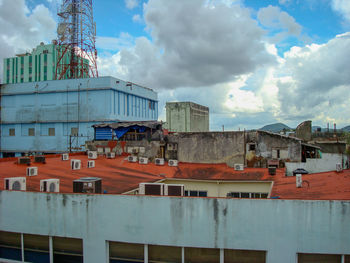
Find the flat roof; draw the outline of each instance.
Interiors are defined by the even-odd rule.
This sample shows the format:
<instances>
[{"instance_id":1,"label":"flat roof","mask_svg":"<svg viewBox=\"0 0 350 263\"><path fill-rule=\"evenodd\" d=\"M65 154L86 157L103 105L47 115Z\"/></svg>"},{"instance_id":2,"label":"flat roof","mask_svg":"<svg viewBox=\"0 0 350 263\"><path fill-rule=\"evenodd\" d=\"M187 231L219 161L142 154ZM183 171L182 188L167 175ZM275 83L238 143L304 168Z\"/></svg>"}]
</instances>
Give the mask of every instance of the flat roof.
<instances>
[{"instance_id":1,"label":"flat roof","mask_svg":"<svg viewBox=\"0 0 350 263\"><path fill-rule=\"evenodd\" d=\"M132 190L138 188L139 183L152 182L157 182L166 179L198 180L205 181L246 182L273 182L271 196L276 198L285 199L328 200L350 200L350 170L345 170L341 173L331 172L303 175L303 188L296 188L296 177L285 177L285 169L280 168L276 170L276 175L272 176L268 174L268 168L245 168L244 171L236 171L225 164L213 164L179 163L178 167L169 167L166 162L164 166L160 166L150 163L145 165L137 163L128 162L127 156L118 156L114 159L110 159L100 156L95 160L95 168L87 168L88 157L84 154L71 154L69 159L80 159L83 167L79 170L72 170L70 160L66 161L61 161L61 155L49 155L46 159L46 164L38 163L33 163L29 166L25 164L17 164L17 158L0 159L0 190L4 189L4 179L12 177L22 177L26 176L26 167L38 167L38 176L27 176L27 191L32 191L36 192L40 191L40 180L47 179L60 179L60 193L73 193L73 181L85 177L96 177L102 179L102 190L110 194L121 194Z\"/></svg>"}]
</instances>

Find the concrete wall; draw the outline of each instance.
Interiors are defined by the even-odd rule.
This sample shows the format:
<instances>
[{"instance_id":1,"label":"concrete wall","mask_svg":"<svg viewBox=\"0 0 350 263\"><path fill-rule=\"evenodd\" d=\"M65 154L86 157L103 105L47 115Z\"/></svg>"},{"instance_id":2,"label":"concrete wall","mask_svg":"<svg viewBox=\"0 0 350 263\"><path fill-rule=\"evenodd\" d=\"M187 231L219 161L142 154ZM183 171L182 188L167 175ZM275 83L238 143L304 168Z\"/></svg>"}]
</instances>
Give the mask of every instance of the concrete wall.
<instances>
[{"instance_id":1,"label":"concrete wall","mask_svg":"<svg viewBox=\"0 0 350 263\"><path fill-rule=\"evenodd\" d=\"M345 164L347 160L347 159L346 155L340 154L336 154L323 153L322 158L316 159L306 159L306 162L299 162L295 163L291 162L287 162L285 163L287 176L293 176L292 172L296 169L298 168L302 168L306 170L310 173L315 173L332 171L336 170L336 164L338 163L342 164L345 169Z\"/></svg>"},{"instance_id":2,"label":"concrete wall","mask_svg":"<svg viewBox=\"0 0 350 263\"><path fill-rule=\"evenodd\" d=\"M237 182L217 181L211 180L213 181L202 181L198 180L194 181L188 180L175 180L167 179L161 183L172 184L183 184L186 191L187 190L207 191L208 197L226 197L228 192L246 192L251 193L249 192L260 193L270 193L271 186L271 182Z\"/></svg>"},{"instance_id":3,"label":"concrete wall","mask_svg":"<svg viewBox=\"0 0 350 263\"><path fill-rule=\"evenodd\" d=\"M245 145L244 132L202 132L200 133L181 133L169 136L169 141L172 142L178 143L178 150L177 155L180 162L209 163L226 163L232 167L235 163L244 163L244 149Z\"/></svg>"},{"instance_id":4,"label":"concrete wall","mask_svg":"<svg viewBox=\"0 0 350 263\"><path fill-rule=\"evenodd\" d=\"M204 132L209 131L209 108L195 103L189 102L166 102L166 124L165 128L169 129L169 131L176 132Z\"/></svg>"},{"instance_id":5,"label":"concrete wall","mask_svg":"<svg viewBox=\"0 0 350 263\"><path fill-rule=\"evenodd\" d=\"M296 253L350 254L350 201L340 201L241 200L206 198L174 198L162 197L66 194L53 194L22 192L0 191L0 230L31 234L83 238L84 263L107 262L107 254L106 241L118 241L135 243L189 247L196 247L259 250L267 250L267 263L296 263Z\"/></svg>"},{"instance_id":6,"label":"concrete wall","mask_svg":"<svg viewBox=\"0 0 350 263\"><path fill-rule=\"evenodd\" d=\"M1 102L2 108L1 112L2 126L1 151L5 152L50 151L67 151L71 127L79 127L79 134L84 136L77 145L82 145L86 140L93 139L93 129L91 125L103 122L113 122L117 120L131 121L142 120L156 120L158 116L158 110L157 93L149 89L134 84L128 85L128 83L111 77L50 81L33 83L11 84L1 86ZM49 138L46 133L49 128L55 128L55 136ZM35 128L35 136L28 136L28 128ZM9 129L15 129L15 136L9 136Z\"/></svg>"}]
</instances>

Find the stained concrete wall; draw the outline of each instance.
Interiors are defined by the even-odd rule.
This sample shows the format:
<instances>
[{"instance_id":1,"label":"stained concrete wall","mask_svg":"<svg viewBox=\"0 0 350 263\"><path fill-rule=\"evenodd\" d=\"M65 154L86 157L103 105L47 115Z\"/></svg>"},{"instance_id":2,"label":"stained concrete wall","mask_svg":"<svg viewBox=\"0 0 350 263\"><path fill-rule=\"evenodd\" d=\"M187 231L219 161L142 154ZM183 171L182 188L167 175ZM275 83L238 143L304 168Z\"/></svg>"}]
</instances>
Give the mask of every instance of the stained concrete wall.
<instances>
[{"instance_id":1,"label":"stained concrete wall","mask_svg":"<svg viewBox=\"0 0 350 263\"><path fill-rule=\"evenodd\" d=\"M273 151L278 149L281 151L287 151L287 155L282 157L286 159L294 161L301 161L301 144L299 140L277 134L265 132L258 132L254 133L254 132L249 133L249 137L248 140L256 141L257 145L256 155L265 158L273 158Z\"/></svg>"},{"instance_id":2,"label":"stained concrete wall","mask_svg":"<svg viewBox=\"0 0 350 263\"><path fill-rule=\"evenodd\" d=\"M244 150L245 145L244 132L202 132L200 133L180 133L169 136L169 141L172 142L178 143L178 160L181 162L208 163L226 163L230 166L232 166L236 163L244 163Z\"/></svg>"},{"instance_id":3,"label":"stained concrete wall","mask_svg":"<svg viewBox=\"0 0 350 263\"><path fill-rule=\"evenodd\" d=\"M260 250L267 250L267 263L296 263L296 253L350 254L350 201L254 200L245 200L206 198L179 198L140 196L97 195L71 194L54 194L4 191L0 191L0 230L24 233L79 238L83 238L84 263L107 262L107 254L106 241L114 241L173 246Z\"/></svg>"},{"instance_id":4,"label":"stained concrete wall","mask_svg":"<svg viewBox=\"0 0 350 263\"><path fill-rule=\"evenodd\" d=\"M192 102L166 102L166 122L165 128L169 129L169 131L176 132L204 132L209 131L209 108Z\"/></svg>"},{"instance_id":5,"label":"stained concrete wall","mask_svg":"<svg viewBox=\"0 0 350 263\"><path fill-rule=\"evenodd\" d=\"M332 171L336 170L336 164L338 163L342 164L345 169L345 164L347 160L347 156L342 154L336 154L322 153L322 158L316 159L307 158L305 163L303 162L296 162L298 163L289 162L285 163L287 176L291 176L293 175L293 171L298 168L302 168L306 170L310 173L315 173Z\"/></svg>"}]
</instances>

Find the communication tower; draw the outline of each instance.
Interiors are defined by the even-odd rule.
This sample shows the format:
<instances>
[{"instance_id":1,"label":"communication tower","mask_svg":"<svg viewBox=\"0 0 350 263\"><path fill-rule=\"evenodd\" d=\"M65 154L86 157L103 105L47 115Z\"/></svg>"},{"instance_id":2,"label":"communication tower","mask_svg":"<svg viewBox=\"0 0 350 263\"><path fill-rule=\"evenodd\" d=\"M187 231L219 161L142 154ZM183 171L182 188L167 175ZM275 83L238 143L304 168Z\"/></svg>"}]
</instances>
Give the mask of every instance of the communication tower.
<instances>
[{"instance_id":1,"label":"communication tower","mask_svg":"<svg viewBox=\"0 0 350 263\"><path fill-rule=\"evenodd\" d=\"M63 0L59 12L58 10L59 23L57 29L58 42L56 42L57 46L57 54L56 79L72 79L79 78L98 77L97 64L97 51L95 47L96 35L96 24L93 20L93 15L92 0Z\"/></svg>"}]
</instances>

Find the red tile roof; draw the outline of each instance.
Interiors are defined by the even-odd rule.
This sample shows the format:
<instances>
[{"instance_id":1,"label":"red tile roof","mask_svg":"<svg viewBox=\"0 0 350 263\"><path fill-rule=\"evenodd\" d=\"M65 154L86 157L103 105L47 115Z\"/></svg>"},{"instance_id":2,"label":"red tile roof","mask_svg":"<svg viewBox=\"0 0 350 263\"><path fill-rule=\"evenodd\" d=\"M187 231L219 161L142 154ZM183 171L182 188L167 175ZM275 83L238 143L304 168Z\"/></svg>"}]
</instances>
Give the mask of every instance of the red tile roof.
<instances>
[{"instance_id":1,"label":"red tile roof","mask_svg":"<svg viewBox=\"0 0 350 263\"><path fill-rule=\"evenodd\" d=\"M104 157L98 157L95 168L87 168L88 157L84 154L80 154L75 156L70 155L70 159L80 159L82 162L82 169L78 170L71 170L70 161L62 161L60 155L46 157L46 164L36 163L32 163L31 166L38 167L38 176L27 177L27 191L40 191L40 180L45 179L60 179L60 192L65 193L71 193L73 189L73 180L83 177L97 177L102 178L102 190L106 190L109 194L120 194L135 189L142 182L153 182L167 178L209 180L250 181L273 181L274 183L271 196L283 199L315 199L338 200L350 200L350 170L346 170L341 173L332 172L326 173L303 175L304 184L302 188L296 188L295 177L285 177L285 169L278 169L275 176L268 175L268 169L264 168L245 168L244 171L236 171L225 164L205 164L179 163L179 167L169 167L167 163L163 166L157 166L152 163L146 165L142 165L137 163L129 163L124 157L120 156L115 159L107 159ZM16 163L16 158L0 160L0 189L4 189L4 178L13 177L25 177L27 165L20 165Z\"/></svg>"}]
</instances>

